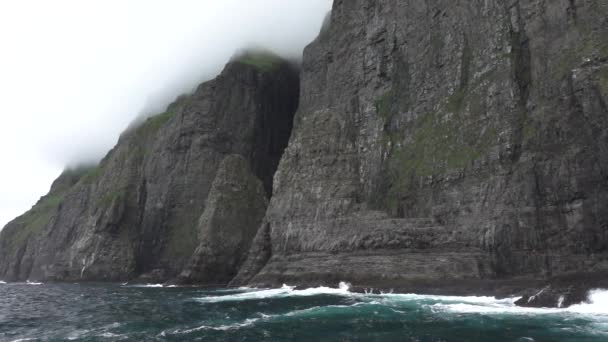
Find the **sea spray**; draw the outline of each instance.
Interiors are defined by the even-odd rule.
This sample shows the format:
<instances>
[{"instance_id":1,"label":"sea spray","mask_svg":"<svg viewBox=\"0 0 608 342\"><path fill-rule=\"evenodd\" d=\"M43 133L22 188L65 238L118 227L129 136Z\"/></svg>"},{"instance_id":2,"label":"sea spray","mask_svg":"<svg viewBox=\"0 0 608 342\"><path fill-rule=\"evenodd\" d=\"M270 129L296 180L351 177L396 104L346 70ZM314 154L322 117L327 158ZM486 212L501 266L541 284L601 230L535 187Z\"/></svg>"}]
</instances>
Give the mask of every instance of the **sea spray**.
<instances>
[{"instance_id":1,"label":"sea spray","mask_svg":"<svg viewBox=\"0 0 608 342\"><path fill-rule=\"evenodd\" d=\"M194 340L215 341L238 340L252 341L265 340L392 340L511 341L526 340L545 341L606 341L608 337L608 291L600 290L590 291L588 302L563 309L518 308L514 303L515 298L500 298L477 296L449 296L385 293L364 294L351 292L346 284L333 287L322 286L304 289L286 285L277 289L240 288L236 289L214 289L190 287L136 287L107 284L46 284L42 286L30 286L24 282L0 287L0 312L12 314L0 316L0 340L14 341L19 339L50 340L102 340Z\"/></svg>"},{"instance_id":2,"label":"sea spray","mask_svg":"<svg viewBox=\"0 0 608 342\"><path fill-rule=\"evenodd\" d=\"M323 287L325 286L300 290L296 290L296 286L291 286L284 284L281 288L273 289L263 289L241 293L217 296L209 296L197 299L203 302L241 301L246 300L258 300L268 298L277 298L295 296L335 295L344 296L349 296L354 294L350 292L350 285L342 281L337 288Z\"/></svg>"}]
</instances>

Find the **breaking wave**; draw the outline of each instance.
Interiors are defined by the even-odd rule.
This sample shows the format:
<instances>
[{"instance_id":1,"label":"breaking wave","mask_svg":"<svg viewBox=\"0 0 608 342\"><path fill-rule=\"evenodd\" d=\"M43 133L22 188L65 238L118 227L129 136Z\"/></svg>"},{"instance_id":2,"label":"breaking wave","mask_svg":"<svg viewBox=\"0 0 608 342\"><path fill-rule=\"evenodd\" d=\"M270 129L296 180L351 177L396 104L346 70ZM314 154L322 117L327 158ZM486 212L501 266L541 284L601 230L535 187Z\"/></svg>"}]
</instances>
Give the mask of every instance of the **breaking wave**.
<instances>
[{"instance_id":1,"label":"breaking wave","mask_svg":"<svg viewBox=\"0 0 608 342\"><path fill-rule=\"evenodd\" d=\"M130 285L136 287L160 288L144 291L128 290L129 285L96 284L92 286L48 283L41 287L31 287L24 283L11 283L10 286L0 286L0 311L16 310L23 318L33 312L40 312L38 326L33 328L31 321L0 317L0 339L73 340L117 341L122 340L195 340L214 341L237 340L362 340L451 340L456 336L462 336L464 340L489 341L503 340L518 341L570 340L605 341L608 336L608 290L595 290L590 292L588 302L561 309L517 307L514 303L518 298L500 298L477 296L448 296L384 293L352 293L347 283L341 283L339 287L320 287L301 289L286 285L277 289L234 288L230 289L189 288L170 290L161 290L169 285L156 284ZM60 320L45 320L44 317L55 315L57 310L63 313ZM57 307L49 307L49 302L57 303Z\"/></svg>"},{"instance_id":2,"label":"breaking wave","mask_svg":"<svg viewBox=\"0 0 608 342\"><path fill-rule=\"evenodd\" d=\"M168 287L162 284L137 284L129 285L125 283L125 284L121 285L124 287L145 288L159 288ZM169 287L171 287L170 285Z\"/></svg>"},{"instance_id":3,"label":"breaking wave","mask_svg":"<svg viewBox=\"0 0 608 342\"><path fill-rule=\"evenodd\" d=\"M229 301L236 301L255 300L273 298L278 298L294 296L305 296L328 295L333 295L346 296L353 295L353 293L349 291L350 285L344 282L341 282L338 288L322 287L311 288L302 290L296 290L296 287L292 286L284 285L280 288L276 289L265 289L261 290L245 289L246 292L234 294L215 296L208 296L196 299L199 301L209 303Z\"/></svg>"},{"instance_id":4,"label":"breaking wave","mask_svg":"<svg viewBox=\"0 0 608 342\"><path fill-rule=\"evenodd\" d=\"M241 323L236 323L225 325L214 326L204 325L190 329L178 330L169 333L170 335L174 335L189 334L200 331L205 330L225 331L239 329L245 327L251 326L260 319L257 318L247 319ZM161 337L167 336L167 332L161 333Z\"/></svg>"},{"instance_id":5,"label":"breaking wave","mask_svg":"<svg viewBox=\"0 0 608 342\"><path fill-rule=\"evenodd\" d=\"M514 304L519 298L512 298L500 300L482 299L485 297L480 297L470 300L471 297L462 297L454 303L450 303L450 297L438 303L430 305L432 311L438 311L462 313L495 314L529 315L532 314L540 315L545 314L574 314L604 316L608 319L608 290L597 290L590 291L588 298L588 302L575 305L565 308L536 308L520 307Z\"/></svg>"},{"instance_id":6,"label":"breaking wave","mask_svg":"<svg viewBox=\"0 0 608 342\"><path fill-rule=\"evenodd\" d=\"M34 282L27 280L26 283L28 285L43 285L43 283L41 282Z\"/></svg>"},{"instance_id":7,"label":"breaking wave","mask_svg":"<svg viewBox=\"0 0 608 342\"><path fill-rule=\"evenodd\" d=\"M608 290L596 290L590 291L587 302L565 308L534 308L520 307L514 304L520 297L498 298L486 296L449 296L387 293L377 294L365 294L349 292L350 285L342 281L338 288L320 287L298 290L293 286L284 285L280 288L274 289L261 289L239 288L241 292L222 295L200 297L195 299L200 302L209 303L236 301L261 300L266 299L323 295L346 296L356 297L360 303L353 305L335 306L341 308L350 308L365 304L389 305L396 310L400 304L418 304L429 309L434 312L446 312L480 314L509 314L513 315L526 314L560 314L564 313L608 316ZM314 307L308 309L287 313L292 316L319 310L324 310L328 307Z\"/></svg>"}]
</instances>

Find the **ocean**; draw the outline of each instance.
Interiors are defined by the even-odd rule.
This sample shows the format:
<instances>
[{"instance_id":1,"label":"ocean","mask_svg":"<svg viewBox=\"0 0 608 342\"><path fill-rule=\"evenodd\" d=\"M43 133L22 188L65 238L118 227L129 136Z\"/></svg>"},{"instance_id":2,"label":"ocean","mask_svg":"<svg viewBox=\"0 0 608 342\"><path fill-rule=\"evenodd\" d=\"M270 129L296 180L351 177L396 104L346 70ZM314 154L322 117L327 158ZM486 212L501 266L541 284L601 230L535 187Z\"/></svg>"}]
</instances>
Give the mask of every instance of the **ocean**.
<instances>
[{"instance_id":1,"label":"ocean","mask_svg":"<svg viewBox=\"0 0 608 342\"><path fill-rule=\"evenodd\" d=\"M594 289L589 296L589 303L578 305L565 309L541 309L516 307L513 303L516 298L498 299L491 297L457 297L373 292L368 294L352 293L344 282L335 288L320 287L300 290L287 286L277 289L209 289L186 287L168 287L160 285L80 284L2 283L0 287L0 341L608 341L608 291Z\"/></svg>"}]
</instances>

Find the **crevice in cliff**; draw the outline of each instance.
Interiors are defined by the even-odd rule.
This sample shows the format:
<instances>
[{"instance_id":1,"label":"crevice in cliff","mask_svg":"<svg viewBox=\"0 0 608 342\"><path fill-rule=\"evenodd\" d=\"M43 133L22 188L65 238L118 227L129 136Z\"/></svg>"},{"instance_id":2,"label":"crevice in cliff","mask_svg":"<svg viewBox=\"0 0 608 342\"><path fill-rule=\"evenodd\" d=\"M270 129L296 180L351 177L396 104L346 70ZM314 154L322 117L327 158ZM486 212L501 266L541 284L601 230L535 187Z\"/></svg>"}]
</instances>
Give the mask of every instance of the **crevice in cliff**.
<instances>
[{"instance_id":1,"label":"crevice in cliff","mask_svg":"<svg viewBox=\"0 0 608 342\"><path fill-rule=\"evenodd\" d=\"M261 271L268 262L272 256L272 251L271 230L270 223L264 222L258 231L253 241L245 262L240 269L236 277L233 278L229 284L229 286L239 286L247 284Z\"/></svg>"},{"instance_id":2,"label":"crevice in cliff","mask_svg":"<svg viewBox=\"0 0 608 342\"><path fill-rule=\"evenodd\" d=\"M287 146L291 136L295 114L298 108L299 102L300 84L298 67L290 63L284 63L280 66L281 70L277 71L279 80L274 78L266 82L259 84L258 94L259 98L258 102L262 107L260 112L262 116L257 122L255 130L255 140L253 144L254 148L250 159L253 172L262 180L268 198L272 197L274 175L277 170L284 151Z\"/></svg>"},{"instance_id":3,"label":"crevice in cliff","mask_svg":"<svg viewBox=\"0 0 608 342\"><path fill-rule=\"evenodd\" d=\"M510 37L511 49L511 63L513 78L518 90L517 99L517 108L513 118L512 146L509 152L511 162L517 161L521 155L524 136L525 125L527 120L527 105L530 94L530 89L532 80L531 61L530 42L525 30L521 16L521 12L519 0L512 9Z\"/></svg>"}]
</instances>

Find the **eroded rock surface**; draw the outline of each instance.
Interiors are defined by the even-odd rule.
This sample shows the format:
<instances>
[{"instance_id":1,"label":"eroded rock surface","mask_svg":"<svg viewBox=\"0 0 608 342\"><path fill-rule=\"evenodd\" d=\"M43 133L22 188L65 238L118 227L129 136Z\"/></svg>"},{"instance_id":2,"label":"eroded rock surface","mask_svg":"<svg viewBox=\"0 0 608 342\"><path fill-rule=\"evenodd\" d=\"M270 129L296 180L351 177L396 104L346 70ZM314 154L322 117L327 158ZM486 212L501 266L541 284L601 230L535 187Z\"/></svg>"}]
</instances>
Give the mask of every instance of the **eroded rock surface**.
<instances>
[{"instance_id":1,"label":"eroded rock surface","mask_svg":"<svg viewBox=\"0 0 608 342\"><path fill-rule=\"evenodd\" d=\"M518 279L525 283L577 272L608 275L608 4L596 1L550 1L336 0L330 21L318 39L306 48L303 61L301 104L295 119L294 132L275 177L274 194L248 259L233 284L273 285L348 280L355 285L447 290L472 283L471 292L485 283L492 284Z\"/></svg>"},{"instance_id":2,"label":"eroded rock surface","mask_svg":"<svg viewBox=\"0 0 608 342\"><path fill-rule=\"evenodd\" d=\"M204 212L214 180L222 177L234 183L251 187L255 177L261 185L253 190L251 209L244 203L237 203L247 210L259 211L266 204L261 198L270 196L273 175L289 138L294 114L298 104L299 81L298 72L291 64L272 55L246 54L232 61L215 80L202 84L192 95L181 97L162 114L151 118L123 134L115 148L103 159L98 167L65 172L54 184L49 194L27 213L7 225L0 235L0 280L88 280L121 281L137 278L141 281L165 281L177 276L188 263L199 244L199 221ZM216 206L228 192L219 194L215 191L208 202ZM243 231L239 248L246 248L251 231ZM217 210L227 210L225 205L211 210L212 221L223 215ZM258 223L252 220L250 229L257 230ZM217 175L223 160L226 167ZM227 160L239 160L236 166ZM239 170L237 166L251 171Z\"/></svg>"},{"instance_id":3,"label":"eroded rock surface","mask_svg":"<svg viewBox=\"0 0 608 342\"><path fill-rule=\"evenodd\" d=\"M540 0L337 0L318 38L304 51L300 84L295 71L286 64L247 56L229 65L222 75L125 136L96 169L61 177L36 207L7 226L0 237L0 277L7 279L78 279L115 280L135 277L148 281L170 279L181 273L181 282L225 283L236 273L231 285L316 285L350 281L355 288L394 288L410 292L536 294L555 277L566 277L571 282L592 276L595 285L608 281L608 3L600 1ZM530 301L555 301L570 284L566 282ZM259 184L271 198L264 216Z\"/></svg>"},{"instance_id":4,"label":"eroded rock surface","mask_svg":"<svg viewBox=\"0 0 608 342\"><path fill-rule=\"evenodd\" d=\"M220 167L208 197L206 208L199 221L198 227L199 233L199 243L188 266L180 275L179 282L214 285L225 285L235 276L244 260L266 211L267 199L262 182L250 171L249 163L241 155L230 155L225 158Z\"/></svg>"}]
</instances>

